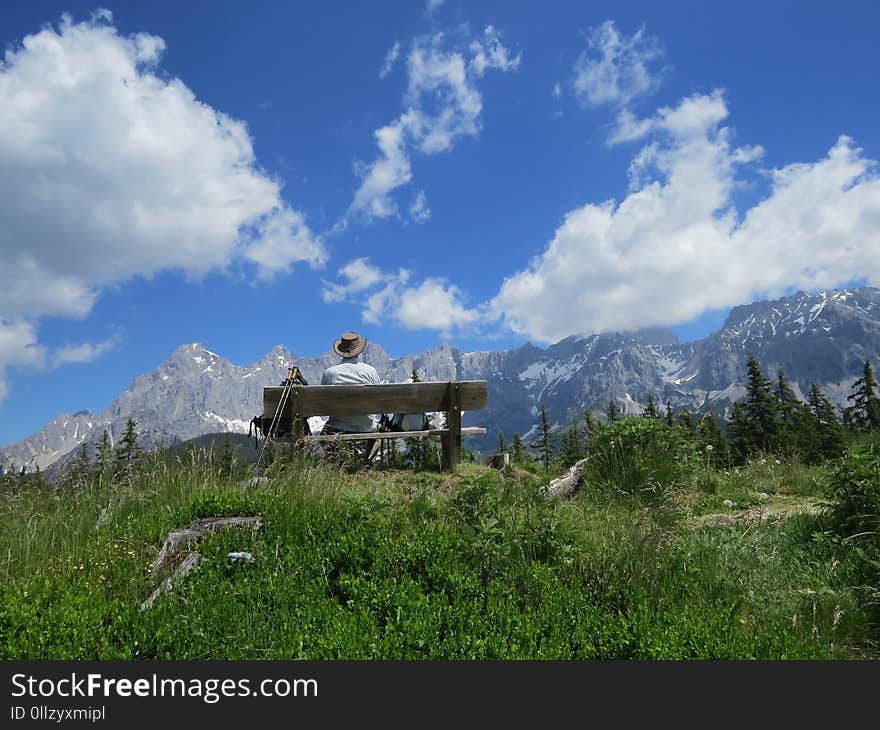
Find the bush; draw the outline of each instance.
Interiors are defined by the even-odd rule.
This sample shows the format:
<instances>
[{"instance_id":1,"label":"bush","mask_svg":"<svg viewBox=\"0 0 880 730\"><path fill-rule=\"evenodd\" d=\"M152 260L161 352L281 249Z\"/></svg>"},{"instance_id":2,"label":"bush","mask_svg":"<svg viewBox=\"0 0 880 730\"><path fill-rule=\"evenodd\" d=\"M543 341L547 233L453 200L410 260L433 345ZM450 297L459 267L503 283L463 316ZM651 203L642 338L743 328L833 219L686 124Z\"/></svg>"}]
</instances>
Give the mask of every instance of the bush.
<instances>
[{"instance_id":1,"label":"bush","mask_svg":"<svg viewBox=\"0 0 880 730\"><path fill-rule=\"evenodd\" d=\"M656 419L631 417L611 424L595 437L591 445L586 481L589 486L585 493L633 496L648 502L662 500L670 489L682 486L699 463L695 450L682 428L670 427Z\"/></svg>"},{"instance_id":2,"label":"bush","mask_svg":"<svg viewBox=\"0 0 880 730\"><path fill-rule=\"evenodd\" d=\"M838 461L831 473L828 481L829 495L833 505L832 512L833 527L841 537L850 537L858 534L873 533L876 537L880 519L880 450L873 442L853 447L847 456Z\"/></svg>"}]
</instances>

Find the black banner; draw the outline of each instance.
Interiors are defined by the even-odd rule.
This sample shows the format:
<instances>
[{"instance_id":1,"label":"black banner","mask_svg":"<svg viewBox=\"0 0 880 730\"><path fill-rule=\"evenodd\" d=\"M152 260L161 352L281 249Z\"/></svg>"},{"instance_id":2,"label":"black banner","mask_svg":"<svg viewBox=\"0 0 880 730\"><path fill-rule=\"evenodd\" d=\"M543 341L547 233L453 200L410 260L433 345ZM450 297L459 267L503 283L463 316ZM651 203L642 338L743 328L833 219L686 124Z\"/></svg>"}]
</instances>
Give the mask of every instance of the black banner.
<instances>
[{"instance_id":1,"label":"black banner","mask_svg":"<svg viewBox=\"0 0 880 730\"><path fill-rule=\"evenodd\" d=\"M3 703L0 727L28 727L35 723L59 726L136 727L198 722L200 727L241 727L250 724L320 722L324 727L381 722L391 726L441 723L469 727L479 722L525 725L577 721L579 725L665 721L701 725L723 721L745 721L763 726L771 721L786 723L872 719L877 702L873 694L880 671L878 662L383 662L315 661L17 662L1 662Z\"/></svg>"}]
</instances>

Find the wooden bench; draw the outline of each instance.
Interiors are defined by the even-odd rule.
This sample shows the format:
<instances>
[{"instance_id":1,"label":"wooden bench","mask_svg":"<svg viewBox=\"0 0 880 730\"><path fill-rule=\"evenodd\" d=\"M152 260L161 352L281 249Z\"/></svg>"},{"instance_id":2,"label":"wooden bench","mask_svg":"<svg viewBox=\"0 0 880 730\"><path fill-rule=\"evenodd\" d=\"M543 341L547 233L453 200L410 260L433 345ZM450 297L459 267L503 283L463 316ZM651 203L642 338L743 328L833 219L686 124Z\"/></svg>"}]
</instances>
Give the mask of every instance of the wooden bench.
<instances>
[{"instance_id":1,"label":"wooden bench","mask_svg":"<svg viewBox=\"0 0 880 730\"><path fill-rule=\"evenodd\" d=\"M449 381L370 385L273 386L264 388L263 423L270 423L274 418L280 426L277 433L290 434L292 441L338 441L415 438L437 435L441 437L443 452L443 468L452 469L460 462L461 438L466 435L486 434L486 428L462 427L461 418L464 411L485 410L488 405L488 381ZM416 431L392 432L388 431L326 436L305 434L304 419L314 416L342 416L352 414L398 413L446 412L446 428ZM283 398L285 406L278 411ZM286 387L289 392L283 397Z\"/></svg>"}]
</instances>

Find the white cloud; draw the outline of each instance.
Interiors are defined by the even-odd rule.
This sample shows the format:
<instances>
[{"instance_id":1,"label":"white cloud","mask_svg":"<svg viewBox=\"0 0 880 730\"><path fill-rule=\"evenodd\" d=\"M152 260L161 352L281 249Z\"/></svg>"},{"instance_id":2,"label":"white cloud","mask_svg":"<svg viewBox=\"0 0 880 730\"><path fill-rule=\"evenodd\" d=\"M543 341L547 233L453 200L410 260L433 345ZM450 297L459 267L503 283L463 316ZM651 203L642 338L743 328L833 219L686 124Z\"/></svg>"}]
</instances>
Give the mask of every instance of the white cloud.
<instances>
[{"instance_id":1,"label":"white cloud","mask_svg":"<svg viewBox=\"0 0 880 730\"><path fill-rule=\"evenodd\" d=\"M36 327L31 323L20 320L5 320L0 317L0 403L4 400L8 392L5 375L9 367L31 367L38 368L44 366L46 355L46 349L38 343Z\"/></svg>"},{"instance_id":2,"label":"white cloud","mask_svg":"<svg viewBox=\"0 0 880 730\"><path fill-rule=\"evenodd\" d=\"M438 9L444 4L445 0L427 0L425 8L425 12L428 14L432 14L436 10Z\"/></svg>"},{"instance_id":3,"label":"white cloud","mask_svg":"<svg viewBox=\"0 0 880 730\"><path fill-rule=\"evenodd\" d=\"M418 223L423 223L429 220L431 216L431 211L427 204L427 199L424 191L420 190L410 207L409 212L411 219Z\"/></svg>"},{"instance_id":4,"label":"white cloud","mask_svg":"<svg viewBox=\"0 0 880 730\"><path fill-rule=\"evenodd\" d=\"M249 263L264 278L302 261L318 267L326 259L322 243L281 196L281 184L258 167L246 125L199 101L181 80L169 77L158 68L165 44L161 38L144 33L122 37L113 26L110 11L98 11L88 22L74 23L65 15L57 27L47 26L8 50L0 66L0 203L0 318L24 323L34 333L40 316L86 316L104 287L173 268L194 277L240 262ZM29 339L19 329L21 348ZM0 359L0 369L14 361Z\"/></svg>"},{"instance_id":5,"label":"white cloud","mask_svg":"<svg viewBox=\"0 0 880 730\"><path fill-rule=\"evenodd\" d=\"M573 88L576 96L584 105L596 106L606 104L625 106L637 97L647 93L655 88L659 78L650 70L651 63L663 55L657 40L646 35L644 28L640 28L635 34L629 37L620 34L613 21L608 20L591 30L587 42L588 47L578 58L574 66Z\"/></svg>"},{"instance_id":6,"label":"white cloud","mask_svg":"<svg viewBox=\"0 0 880 730\"><path fill-rule=\"evenodd\" d=\"M79 364L92 362L108 352L114 349L120 344L121 340L120 336L113 336L99 343L84 343L77 345L64 346L56 349L52 354L52 366L56 368L66 364Z\"/></svg>"},{"instance_id":7,"label":"white cloud","mask_svg":"<svg viewBox=\"0 0 880 730\"><path fill-rule=\"evenodd\" d=\"M438 330L445 334L450 334L453 330L476 323L480 318L479 312L467 308L462 302L462 293L457 287L437 278L429 278L416 287L403 288L399 295L399 299L391 313L395 320L408 329L428 328Z\"/></svg>"},{"instance_id":8,"label":"white cloud","mask_svg":"<svg viewBox=\"0 0 880 730\"><path fill-rule=\"evenodd\" d=\"M379 79L384 79L392 70L395 62L399 56L400 46L400 42L395 42L392 47L388 51L379 74Z\"/></svg>"},{"instance_id":9,"label":"white cloud","mask_svg":"<svg viewBox=\"0 0 880 730\"><path fill-rule=\"evenodd\" d=\"M323 281L322 297L325 302L329 303L333 302L344 301L354 294L359 293L387 280L387 276L378 268L370 264L367 258L363 257L353 260L338 270L337 275L346 280L345 284L336 284L331 282Z\"/></svg>"},{"instance_id":10,"label":"white cloud","mask_svg":"<svg viewBox=\"0 0 880 730\"><path fill-rule=\"evenodd\" d=\"M708 310L723 308L764 296L780 296L792 287L810 289L836 287L857 277L880 284L880 179L875 166L850 139L841 136L825 158L811 163L796 163L768 172L771 188L765 199L741 214L734 208L734 194L744 183L743 171L754 170L762 151L759 147L733 146L731 129L723 125L729 111L721 92L684 99L677 107L660 109L638 136L651 135L651 140L637 152L630 167L631 193L621 202L588 203L568 213L549 245L528 267L505 280L491 307L516 332L547 343L574 333L628 329L685 322Z\"/></svg>"},{"instance_id":11,"label":"white cloud","mask_svg":"<svg viewBox=\"0 0 880 730\"><path fill-rule=\"evenodd\" d=\"M361 178L361 183L345 216L338 226L343 227L350 218L357 217L368 221L398 215L398 206L392 193L412 180L411 158L414 151L429 155L449 151L463 138L479 135L482 97L475 83L489 70L510 71L519 67L520 55L513 56L501 42L498 33L492 26L488 26L481 37L460 48L448 41L442 33L416 38L406 58L407 88L404 98L405 110L397 119L375 131L375 135L380 154L371 164L356 166L356 172Z\"/></svg>"},{"instance_id":12,"label":"white cloud","mask_svg":"<svg viewBox=\"0 0 880 730\"><path fill-rule=\"evenodd\" d=\"M438 277L429 277L417 285L410 285L410 272L402 269L395 273L386 273L369 263L365 257L351 262L337 272L345 283L336 284L325 281L323 294L325 302L338 302L345 301L362 306L362 317L365 322L376 325L389 322L395 323L409 329L436 329L446 334L479 324L485 317L485 307L468 308L463 301L463 294L459 288Z\"/></svg>"},{"instance_id":13,"label":"white cloud","mask_svg":"<svg viewBox=\"0 0 880 730\"><path fill-rule=\"evenodd\" d=\"M560 99L562 92L562 88L560 83L556 82L552 88L551 92L554 99Z\"/></svg>"},{"instance_id":14,"label":"white cloud","mask_svg":"<svg viewBox=\"0 0 880 730\"><path fill-rule=\"evenodd\" d=\"M470 65L478 77L483 75L487 69L496 69L504 72L518 69L521 62L521 53L511 56L509 51L501 42L497 32L494 27L490 25L485 28L482 40L471 42L471 51L473 55Z\"/></svg>"}]
</instances>

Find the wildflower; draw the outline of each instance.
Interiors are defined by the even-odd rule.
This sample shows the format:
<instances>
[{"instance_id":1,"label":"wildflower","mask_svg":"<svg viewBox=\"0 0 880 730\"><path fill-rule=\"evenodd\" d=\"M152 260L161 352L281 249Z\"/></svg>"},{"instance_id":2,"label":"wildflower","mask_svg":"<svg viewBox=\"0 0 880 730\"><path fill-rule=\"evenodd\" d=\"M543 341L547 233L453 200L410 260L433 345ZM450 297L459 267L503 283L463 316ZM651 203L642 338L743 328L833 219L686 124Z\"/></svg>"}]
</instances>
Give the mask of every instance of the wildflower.
<instances>
[{"instance_id":1,"label":"wildflower","mask_svg":"<svg viewBox=\"0 0 880 730\"><path fill-rule=\"evenodd\" d=\"M705 448L706 452L710 452L714 450L714 448L711 444L707 444Z\"/></svg>"},{"instance_id":2,"label":"wildflower","mask_svg":"<svg viewBox=\"0 0 880 730\"><path fill-rule=\"evenodd\" d=\"M782 462L778 459L776 459L775 462L776 465L780 465L781 463Z\"/></svg>"}]
</instances>

